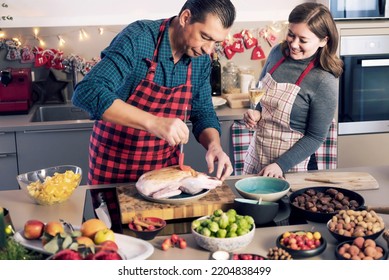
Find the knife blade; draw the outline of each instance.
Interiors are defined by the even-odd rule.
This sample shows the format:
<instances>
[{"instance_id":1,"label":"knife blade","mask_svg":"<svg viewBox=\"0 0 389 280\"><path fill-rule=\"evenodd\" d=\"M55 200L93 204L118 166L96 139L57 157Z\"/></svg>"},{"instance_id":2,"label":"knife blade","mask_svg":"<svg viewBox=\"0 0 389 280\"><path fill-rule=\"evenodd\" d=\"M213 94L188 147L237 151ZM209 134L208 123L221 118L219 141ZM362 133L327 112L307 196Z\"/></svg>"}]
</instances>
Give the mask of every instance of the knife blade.
<instances>
[{"instance_id":1,"label":"knife blade","mask_svg":"<svg viewBox=\"0 0 389 280\"><path fill-rule=\"evenodd\" d=\"M182 142L180 145L179 163L179 165L180 169L184 171L185 170L184 163L184 146ZM184 116L184 122L186 122L187 114L187 107L185 107Z\"/></svg>"},{"instance_id":2,"label":"knife blade","mask_svg":"<svg viewBox=\"0 0 389 280\"><path fill-rule=\"evenodd\" d=\"M111 228L112 224L107 205L104 198L104 194L101 192L99 192L98 195L97 199L100 204L98 208L95 209L95 212L98 218L104 222L108 228Z\"/></svg>"},{"instance_id":3,"label":"knife blade","mask_svg":"<svg viewBox=\"0 0 389 280\"><path fill-rule=\"evenodd\" d=\"M320 182L323 183L340 184L347 182L352 182L350 181L342 181L323 178L305 178L306 181Z\"/></svg>"}]
</instances>

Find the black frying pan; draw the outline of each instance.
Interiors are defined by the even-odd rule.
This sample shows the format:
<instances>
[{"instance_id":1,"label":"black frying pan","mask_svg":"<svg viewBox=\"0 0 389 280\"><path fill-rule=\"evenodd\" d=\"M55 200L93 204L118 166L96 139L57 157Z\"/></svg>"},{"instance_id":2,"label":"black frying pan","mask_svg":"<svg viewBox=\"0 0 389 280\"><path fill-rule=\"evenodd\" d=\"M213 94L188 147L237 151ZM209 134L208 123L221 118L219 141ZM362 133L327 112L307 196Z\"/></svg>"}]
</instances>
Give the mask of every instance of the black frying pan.
<instances>
[{"instance_id":1,"label":"black frying pan","mask_svg":"<svg viewBox=\"0 0 389 280\"><path fill-rule=\"evenodd\" d=\"M327 223L338 211L327 213L313 212L308 210L302 209L294 205L293 202L296 197L306 192L307 190L312 189L316 190L316 192L324 192L330 188L342 192L345 196L349 197L349 200L356 200L359 206L356 210L360 211L363 210L368 210L366 211L374 210L376 213L389 214L389 207L373 207L365 206L365 201L363 197L359 194L353 191L341 188L334 187L328 186L320 186L318 187L309 187L298 190L291 193L289 197L289 201L292 211L296 213L300 217L312 221L322 223Z\"/></svg>"}]
</instances>

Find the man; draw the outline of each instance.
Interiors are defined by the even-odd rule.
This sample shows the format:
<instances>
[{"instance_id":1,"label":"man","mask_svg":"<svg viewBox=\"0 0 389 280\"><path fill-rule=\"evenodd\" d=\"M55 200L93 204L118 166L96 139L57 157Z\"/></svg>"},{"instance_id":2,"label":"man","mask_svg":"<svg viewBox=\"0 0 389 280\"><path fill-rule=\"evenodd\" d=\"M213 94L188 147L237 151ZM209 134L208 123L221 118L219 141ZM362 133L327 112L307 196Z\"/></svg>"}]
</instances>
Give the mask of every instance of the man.
<instances>
[{"instance_id":1,"label":"man","mask_svg":"<svg viewBox=\"0 0 389 280\"><path fill-rule=\"evenodd\" d=\"M235 9L230 0L187 0L178 16L163 20L143 20L132 23L114 38L109 47L102 52L102 59L84 78L76 87L72 100L75 105L89 112L95 121L90 146L88 184L104 184L136 181L144 172L178 164L179 144L188 142L189 132L184 120L185 112L193 125L193 132L197 140L207 149L206 158L209 173L214 172L214 162L218 162L216 176L223 180L232 173L233 169L229 158L222 149L220 142L220 126L212 104L211 89L209 81L210 69L210 54L214 49L215 43L222 42L228 34L235 18Z\"/></svg>"}]
</instances>

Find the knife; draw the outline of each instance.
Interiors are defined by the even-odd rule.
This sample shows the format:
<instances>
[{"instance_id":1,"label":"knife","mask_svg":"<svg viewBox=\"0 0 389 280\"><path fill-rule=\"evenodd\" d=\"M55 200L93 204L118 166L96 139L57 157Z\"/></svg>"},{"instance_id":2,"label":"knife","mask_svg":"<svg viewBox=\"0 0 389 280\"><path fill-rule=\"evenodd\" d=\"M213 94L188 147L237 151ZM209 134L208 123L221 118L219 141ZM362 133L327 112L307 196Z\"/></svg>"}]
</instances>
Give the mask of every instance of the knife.
<instances>
[{"instance_id":1,"label":"knife","mask_svg":"<svg viewBox=\"0 0 389 280\"><path fill-rule=\"evenodd\" d=\"M95 209L95 212L98 218L104 222L108 228L111 228L112 224L107 205L104 199L104 195L101 191L100 193L99 191L97 199L100 204L98 208Z\"/></svg>"},{"instance_id":2,"label":"knife","mask_svg":"<svg viewBox=\"0 0 389 280\"><path fill-rule=\"evenodd\" d=\"M330 179L320 178L305 178L306 181L320 182L323 183L340 184L348 182L352 182L350 181L338 181Z\"/></svg>"},{"instance_id":3,"label":"knife","mask_svg":"<svg viewBox=\"0 0 389 280\"><path fill-rule=\"evenodd\" d=\"M180 147L179 162L179 166L181 170L185 171L184 162L184 146L182 142L180 145ZM187 107L185 107L184 116L184 122L186 122L187 114Z\"/></svg>"}]
</instances>

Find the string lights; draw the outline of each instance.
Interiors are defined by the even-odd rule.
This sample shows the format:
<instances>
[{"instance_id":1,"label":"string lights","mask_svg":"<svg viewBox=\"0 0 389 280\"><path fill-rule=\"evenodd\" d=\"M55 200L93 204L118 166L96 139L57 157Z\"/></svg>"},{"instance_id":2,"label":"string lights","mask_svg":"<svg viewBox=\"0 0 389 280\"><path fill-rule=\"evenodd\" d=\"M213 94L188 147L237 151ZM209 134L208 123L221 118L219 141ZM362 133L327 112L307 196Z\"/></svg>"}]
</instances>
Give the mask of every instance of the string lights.
<instances>
[{"instance_id":1,"label":"string lights","mask_svg":"<svg viewBox=\"0 0 389 280\"><path fill-rule=\"evenodd\" d=\"M58 39L58 46L63 47L66 43L66 38L71 37L71 33L78 32L78 37L79 41L84 41L90 38L90 34L83 28L70 31L59 34L47 35L40 35L40 28L32 28L32 35L26 34L22 35L18 35L17 41L18 45L27 44L32 44L28 42L35 39L38 43L36 44L42 47L46 47L46 40L53 37ZM101 36L106 32L104 31L109 31L116 34L120 31L107 29L102 27L97 27L98 34ZM6 32L0 28L0 39L2 40L7 38ZM14 38L11 39L14 40Z\"/></svg>"},{"instance_id":2,"label":"string lights","mask_svg":"<svg viewBox=\"0 0 389 280\"><path fill-rule=\"evenodd\" d=\"M79 32L79 37L80 41L82 41L88 38L89 36L87 32L86 33L85 29L81 28Z\"/></svg>"},{"instance_id":3,"label":"string lights","mask_svg":"<svg viewBox=\"0 0 389 280\"><path fill-rule=\"evenodd\" d=\"M62 46L66 43L66 42L61 35L57 35L57 37L59 41L59 45Z\"/></svg>"}]
</instances>

